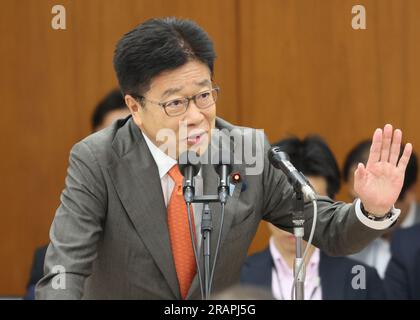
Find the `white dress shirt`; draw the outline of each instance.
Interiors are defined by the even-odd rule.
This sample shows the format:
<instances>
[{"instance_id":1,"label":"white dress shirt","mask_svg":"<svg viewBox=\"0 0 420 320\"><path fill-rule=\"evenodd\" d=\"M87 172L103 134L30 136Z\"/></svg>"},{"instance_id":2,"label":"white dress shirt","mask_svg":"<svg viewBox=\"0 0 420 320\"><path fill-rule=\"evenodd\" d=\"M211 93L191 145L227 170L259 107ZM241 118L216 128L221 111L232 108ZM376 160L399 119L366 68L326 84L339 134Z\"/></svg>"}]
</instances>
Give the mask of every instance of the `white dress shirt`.
<instances>
[{"instance_id":1,"label":"white dress shirt","mask_svg":"<svg viewBox=\"0 0 420 320\"><path fill-rule=\"evenodd\" d=\"M276 247L274 241L273 237L271 237L269 247L273 259L274 265L272 269L272 284L271 282L273 296L278 300L291 300L291 291L294 279L294 273L292 268L290 268L286 261ZM315 249L310 258L306 267L306 274L304 286L304 300L322 300L322 289L319 274L320 250L316 248Z\"/></svg>"},{"instance_id":2,"label":"white dress shirt","mask_svg":"<svg viewBox=\"0 0 420 320\"><path fill-rule=\"evenodd\" d=\"M400 225L400 228L408 228L414 225L416 221L417 207L417 203L414 201L413 201L410 206L409 210L404 220Z\"/></svg>"},{"instance_id":3,"label":"white dress shirt","mask_svg":"<svg viewBox=\"0 0 420 320\"><path fill-rule=\"evenodd\" d=\"M378 238L373 240L369 245L359 252L349 257L362 262L376 269L380 277L383 279L385 276L386 269L391 258L390 242L386 239ZM399 227L402 228L406 228L414 225L416 212L416 204L417 203L413 202L410 207L409 211L406 217Z\"/></svg>"},{"instance_id":4,"label":"white dress shirt","mask_svg":"<svg viewBox=\"0 0 420 320\"><path fill-rule=\"evenodd\" d=\"M142 132L143 136L154 159L158 168L160 178L161 182L165 205L167 207L173 190L175 185L175 183L168 173L171 168L175 165L177 165L177 161L166 154L161 150ZM201 247L200 246L201 240L201 223L202 211L203 205L199 203L193 203L192 205L194 214L194 218L197 243L197 248ZM202 195L203 191L203 181L201 175L201 169L195 178L195 195Z\"/></svg>"}]
</instances>

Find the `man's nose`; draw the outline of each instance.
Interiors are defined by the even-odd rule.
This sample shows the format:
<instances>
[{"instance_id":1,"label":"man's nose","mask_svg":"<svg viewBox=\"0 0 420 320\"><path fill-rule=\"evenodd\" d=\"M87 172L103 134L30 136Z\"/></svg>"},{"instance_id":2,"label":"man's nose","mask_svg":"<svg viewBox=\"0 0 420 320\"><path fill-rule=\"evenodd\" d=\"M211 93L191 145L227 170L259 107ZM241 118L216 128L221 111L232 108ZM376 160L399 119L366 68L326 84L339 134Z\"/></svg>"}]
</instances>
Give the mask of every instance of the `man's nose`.
<instances>
[{"instance_id":1,"label":"man's nose","mask_svg":"<svg viewBox=\"0 0 420 320\"><path fill-rule=\"evenodd\" d=\"M186 114L185 119L188 123L189 124L197 124L203 120L204 116L201 109L199 109L194 101L195 100L190 100Z\"/></svg>"}]
</instances>

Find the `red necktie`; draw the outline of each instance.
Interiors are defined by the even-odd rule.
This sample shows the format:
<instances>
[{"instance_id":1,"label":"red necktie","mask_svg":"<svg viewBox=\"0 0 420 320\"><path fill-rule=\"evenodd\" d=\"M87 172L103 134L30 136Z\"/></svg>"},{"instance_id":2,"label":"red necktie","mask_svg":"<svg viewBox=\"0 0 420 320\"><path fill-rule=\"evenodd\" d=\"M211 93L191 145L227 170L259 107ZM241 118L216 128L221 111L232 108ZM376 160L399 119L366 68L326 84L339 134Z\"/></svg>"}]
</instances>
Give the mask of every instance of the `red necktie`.
<instances>
[{"instance_id":1,"label":"red necktie","mask_svg":"<svg viewBox=\"0 0 420 320\"><path fill-rule=\"evenodd\" d=\"M168 173L175 183L167 209L168 215L168 222L170 239L174 261L182 299L185 299L196 272L196 266L192 244L190 235L187 208L183 195L182 185L183 177L179 169L178 165L174 165ZM191 217L194 233L195 235L195 227L193 211L191 207Z\"/></svg>"}]
</instances>

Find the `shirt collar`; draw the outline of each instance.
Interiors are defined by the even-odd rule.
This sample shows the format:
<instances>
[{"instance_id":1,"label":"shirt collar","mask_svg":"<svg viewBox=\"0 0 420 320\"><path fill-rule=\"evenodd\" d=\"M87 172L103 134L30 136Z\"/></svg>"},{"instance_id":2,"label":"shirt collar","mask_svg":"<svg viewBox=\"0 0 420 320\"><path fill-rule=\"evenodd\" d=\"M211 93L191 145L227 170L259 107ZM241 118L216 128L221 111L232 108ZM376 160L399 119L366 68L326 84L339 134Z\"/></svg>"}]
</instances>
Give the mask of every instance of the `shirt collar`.
<instances>
[{"instance_id":1,"label":"shirt collar","mask_svg":"<svg viewBox=\"0 0 420 320\"><path fill-rule=\"evenodd\" d=\"M405 218L401 224L400 227L402 228L406 228L411 226L414 225L415 221L416 211L416 202L414 201L410 204L409 210Z\"/></svg>"},{"instance_id":2,"label":"shirt collar","mask_svg":"<svg viewBox=\"0 0 420 320\"><path fill-rule=\"evenodd\" d=\"M150 151L155 162L158 168L160 179L162 179L168 172L173 166L177 164L177 161L166 154L161 150L148 138L146 134L142 132L142 134Z\"/></svg>"}]
</instances>

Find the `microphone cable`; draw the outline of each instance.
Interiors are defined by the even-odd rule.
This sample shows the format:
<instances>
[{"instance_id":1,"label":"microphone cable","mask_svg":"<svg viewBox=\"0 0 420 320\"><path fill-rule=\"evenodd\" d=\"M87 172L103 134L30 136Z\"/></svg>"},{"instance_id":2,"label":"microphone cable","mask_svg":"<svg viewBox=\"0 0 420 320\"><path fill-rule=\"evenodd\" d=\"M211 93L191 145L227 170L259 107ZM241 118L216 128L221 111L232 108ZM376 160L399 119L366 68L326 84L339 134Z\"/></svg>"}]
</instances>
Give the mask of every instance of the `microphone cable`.
<instances>
[{"instance_id":1,"label":"microphone cable","mask_svg":"<svg viewBox=\"0 0 420 320\"><path fill-rule=\"evenodd\" d=\"M191 239L193 248L194 255L198 277L199 279L200 289L202 300L204 300L204 292L203 290L202 277L199 262L195 238L195 233L193 229L191 215L191 203L187 203L187 210L189 226L190 234Z\"/></svg>"},{"instance_id":2,"label":"microphone cable","mask_svg":"<svg viewBox=\"0 0 420 320\"><path fill-rule=\"evenodd\" d=\"M298 269L298 270L294 276L294 279L292 284L291 293L291 300L295 300L294 296L295 294L295 285L297 281L297 279L302 269L305 264L305 260L312 242L316 226L317 218L317 202L316 200L312 200L314 214L313 215L313 220L310 234L302 259L302 261Z\"/></svg>"},{"instance_id":3,"label":"microphone cable","mask_svg":"<svg viewBox=\"0 0 420 320\"><path fill-rule=\"evenodd\" d=\"M216 248L215 255L211 272L209 286L209 293L211 293L213 280L214 273L217 259L221 241L221 237L223 228L225 211L225 203L221 203L222 208L221 213L221 218L220 227L217 244Z\"/></svg>"}]
</instances>

